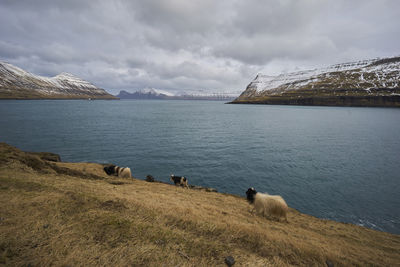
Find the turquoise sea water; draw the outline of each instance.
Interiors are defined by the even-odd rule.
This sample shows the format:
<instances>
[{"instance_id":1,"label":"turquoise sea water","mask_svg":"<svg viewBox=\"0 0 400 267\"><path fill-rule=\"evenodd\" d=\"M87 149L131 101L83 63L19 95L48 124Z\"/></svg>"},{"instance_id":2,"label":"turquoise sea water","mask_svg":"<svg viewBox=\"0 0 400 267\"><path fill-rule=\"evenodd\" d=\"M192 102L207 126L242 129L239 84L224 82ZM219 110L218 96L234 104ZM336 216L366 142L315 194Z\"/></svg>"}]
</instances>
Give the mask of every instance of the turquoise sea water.
<instances>
[{"instance_id":1,"label":"turquoise sea water","mask_svg":"<svg viewBox=\"0 0 400 267\"><path fill-rule=\"evenodd\" d=\"M67 101L57 100L17 101L0 101L0 140L27 151L47 151L60 154L64 161L83 161L104 163L108 162L131 167L134 176L140 179L151 173L157 180L167 181L171 173L188 177L190 184L212 187L221 191L243 196L248 187L255 187L258 191L282 195L290 206L300 211L317 217L358 224L384 231L400 234L400 109L382 108L314 107L254 105L227 105L222 102L206 101L151 101L141 100L119 101Z\"/></svg>"}]
</instances>

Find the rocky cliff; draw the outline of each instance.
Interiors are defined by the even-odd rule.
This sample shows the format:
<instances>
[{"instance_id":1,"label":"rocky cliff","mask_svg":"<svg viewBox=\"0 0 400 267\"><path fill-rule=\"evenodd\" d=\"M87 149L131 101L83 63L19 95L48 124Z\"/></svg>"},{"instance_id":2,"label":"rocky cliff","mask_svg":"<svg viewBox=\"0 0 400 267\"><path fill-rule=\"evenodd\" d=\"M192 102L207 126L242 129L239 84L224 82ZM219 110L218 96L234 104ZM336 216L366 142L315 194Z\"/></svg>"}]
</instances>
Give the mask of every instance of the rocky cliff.
<instances>
[{"instance_id":1,"label":"rocky cliff","mask_svg":"<svg viewBox=\"0 0 400 267\"><path fill-rule=\"evenodd\" d=\"M400 107L400 57L393 57L395 58L376 59L335 65L325 68L283 74L276 76L271 76L259 74L247 87L245 91L236 99L232 103L276 104L309 105L352 106L381 106Z\"/></svg>"},{"instance_id":2,"label":"rocky cliff","mask_svg":"<svg viewBox=\"0 0 400 267\"><path fill-rule=\"evenodd\" d=\"M44 77L32 74L8 63L0 61L0 99L89 99L117 99L108 93L103 89L99 88L94 85L71 74L67 73L62 73L54 77Z\"/></svg>"}]
</instances>

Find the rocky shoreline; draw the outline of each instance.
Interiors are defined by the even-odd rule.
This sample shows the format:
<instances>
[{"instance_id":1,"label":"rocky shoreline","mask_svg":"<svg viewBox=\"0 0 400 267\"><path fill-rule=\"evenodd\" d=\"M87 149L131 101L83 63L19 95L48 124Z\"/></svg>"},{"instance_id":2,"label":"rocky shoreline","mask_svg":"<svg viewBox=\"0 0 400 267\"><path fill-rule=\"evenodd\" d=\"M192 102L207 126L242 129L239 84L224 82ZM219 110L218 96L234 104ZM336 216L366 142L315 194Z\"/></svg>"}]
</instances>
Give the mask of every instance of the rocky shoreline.
<instances>
[{"instance_id":1,"label":"rocky shoreline","mask_svg":"<svg viewBox=\"0 0 400 267\"><path fill-rule=\"evenodd\" d=\"M333 96L311 97L295 97L273 96L266 97L262 98L248 99L240 99L227 103L230 104L256 104L279 105L293 105L316 106L332 106L355 107L400 107L400 95L389 95L387 96Z\"/></svg>"}]
</instances>

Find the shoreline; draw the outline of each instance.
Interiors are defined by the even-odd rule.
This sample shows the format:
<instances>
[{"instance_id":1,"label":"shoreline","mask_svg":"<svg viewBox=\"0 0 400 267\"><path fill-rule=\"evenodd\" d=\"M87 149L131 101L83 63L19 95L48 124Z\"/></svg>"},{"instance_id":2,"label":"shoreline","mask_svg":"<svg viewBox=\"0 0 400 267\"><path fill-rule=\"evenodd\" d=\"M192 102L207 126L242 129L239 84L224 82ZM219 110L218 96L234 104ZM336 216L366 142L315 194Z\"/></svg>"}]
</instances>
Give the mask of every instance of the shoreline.
<instances>
[{"instance_id":1,"label":"shoreline","mask_svg":"<svg viewBox=\"0 0 400 267\"><path fill-rule=\"evenodd\" d=\"M226 103L229 104L249 104L272 105L285 105L308 106L327 106L350 107L377 107L400 108L400 95L390 95L388 96L354 96L310 97L299 97L291 96L293 97L281 96L259 97L243 99L237 99L233 101Z\"/></svg>"},{"instance_id":2,"label":"shoreline","mask_svg":"<svg viewBox=\"0 0 400 267\"><path fill-rule=\"evenodd\" d=\"M58 154L49 153L25 152L0 142L0 241L0 262L9 265L61 265L65 264L80 265L144 265L223 266L226 256L234 257L238 266L295 265L360 265L383 265L392 266L400 263L400 235L383 232L352 224L317 218L289 208L288 223L271 220L251 212L251 207L243 197L212 191L187 189L162 182L148 182L139 179L121 178L106 175L102 164L92 163L72 163L59 161Z\"/></svg>"},{"instance_id":3,"label":"shoreline","mask_svg":"<svg viewBox=\"0 0 400 267\"><path fill-rule=\"evenodd\" d=\"M114 165L111 163L99 163L83 161L62 161L61 156L57 154L50 152L38 152L22 151L23 153L27 153L32 155L36 155L40 158L46 161L54 162L58 162L60 164L64 164L69 167L74 165L87 164L93 164L101 166ZM339 223L348 224L365 228L381 232L390 234L399 235L399 234L387 231L378 226L374 224L370 227L360 223L349 222L337 220L331 218L319 217L318 215L314 215L302 212L294 208L291 208L301 213L302 213L320 220L324 220L333 221ZM215 188L198 185L190 184L189 180L189 189L207 192L212 192L228 196L236 197L241 199L246 200L246 197L241 195L227 192L221 192ZM154 178L154 181L150 182L143 178L132 176L132 179L154 183L162 184L170 186L175 186L169 179L165 180L158 180ZM113 179L119 179L119 177L113 176L108 176L102 170L102 174L107 176L106 178ZM101 174L97 173L94 179L103 179L104 177L101 178ZM0 142L0 146L4 145L12 147L12 146L5 143ZM18 150L18 148L13 147L13 148ZM59 160L53 160L57 158ZM366 224L369 224L368 220Z\"/></svg>"},{"instance_id":4,"label":"shoreline","mask_svg":"<svg viewBox=\"0 0 400 267\"><path fill-rule=\"evenodd\" d=\"M90 101L95 100L121 100L118 98L0 98L0 100L86 100Z\"/></svg>"}]
</instances>

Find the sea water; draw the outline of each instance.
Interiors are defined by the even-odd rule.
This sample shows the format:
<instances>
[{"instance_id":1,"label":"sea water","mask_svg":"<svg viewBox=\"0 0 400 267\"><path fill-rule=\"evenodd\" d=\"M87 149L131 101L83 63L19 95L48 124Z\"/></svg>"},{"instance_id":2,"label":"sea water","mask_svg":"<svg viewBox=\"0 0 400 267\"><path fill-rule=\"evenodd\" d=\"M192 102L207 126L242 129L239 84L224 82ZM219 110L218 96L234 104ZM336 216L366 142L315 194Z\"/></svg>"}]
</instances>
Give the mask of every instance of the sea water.
<instances>
[{"instance_id":1,"label":"sea water","mask_svg":"<svg viewBox=\"0 0 400 267\"><path fill-rule=\"evenodd\" d=\"M170 174L186 176L191 184L215 188L219 191L244 196L248 187L254 187L260 192L282 195L290 207L317 217L352 223L384 231L400 234L400 108L363 108L253 105L228 105L218 101L195 101L129 100L124 101L44 100L20 101L0 101L0 140L26 151L46 151L60 154L63 161L110 163L130 167L134 176L143 180L149 173L159 180L168 182Z\"/></svg>"}]
</instances>

